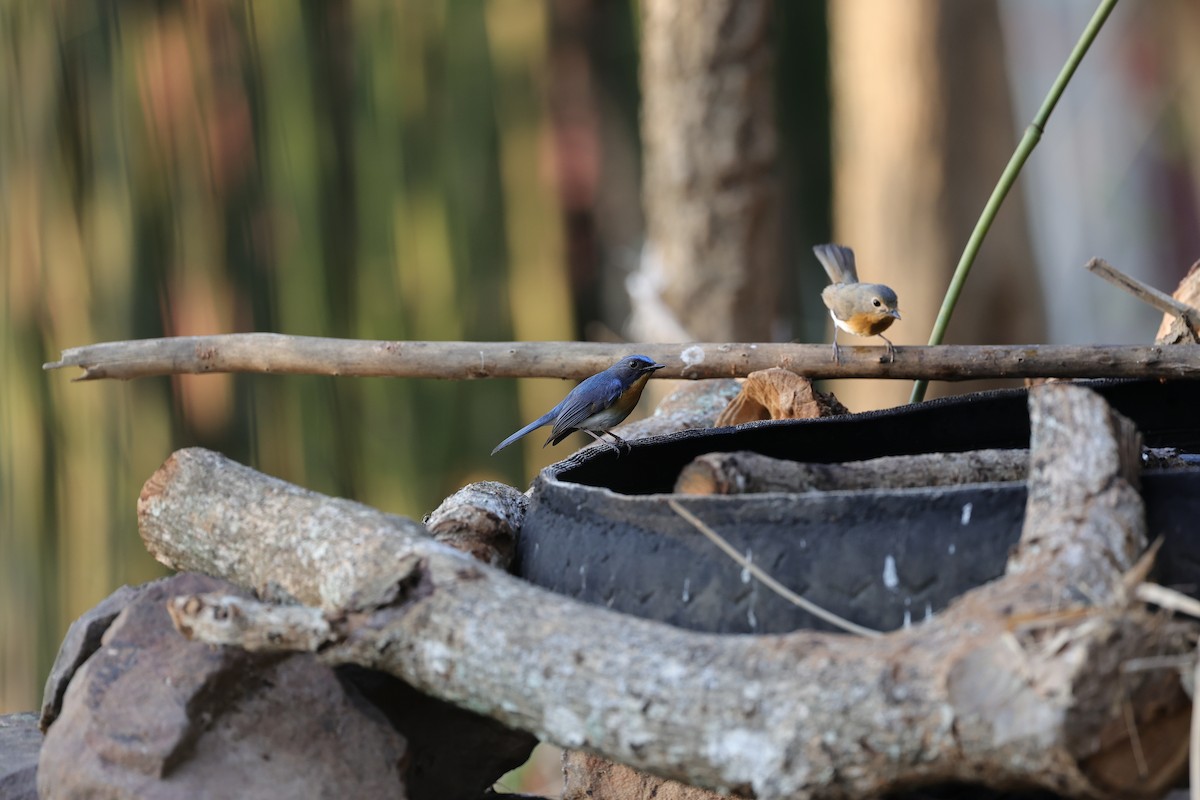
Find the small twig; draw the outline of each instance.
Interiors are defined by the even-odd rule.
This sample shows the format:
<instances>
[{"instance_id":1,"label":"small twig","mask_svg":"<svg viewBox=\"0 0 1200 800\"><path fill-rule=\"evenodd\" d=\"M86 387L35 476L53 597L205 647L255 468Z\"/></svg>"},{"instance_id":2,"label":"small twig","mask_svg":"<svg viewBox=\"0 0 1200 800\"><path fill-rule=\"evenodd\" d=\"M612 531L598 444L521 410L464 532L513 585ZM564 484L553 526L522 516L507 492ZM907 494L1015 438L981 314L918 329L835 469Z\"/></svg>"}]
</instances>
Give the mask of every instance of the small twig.
<instances>
[{"instance_id":1,"label":"small twig","mask_svg":"<svg viewBox=\"0 0 1200 800\"><path fill-rule=\"evenodd\" d=\"M1154 656L1131 659L1121 664L1121 672L1128 673L1164 669L1173 669L1181 671L1186 668L1190 668L1196 663L1196 652L1186 654L1165 656Z\"/></svg>"},{"instance_id":2,"label":"small twig","mask_svg":"<svg viewBox=\"0 0 1200 800\"><path fill-rule=\"evenodd\" d=\"M1182 319L1194 333L1200 333L1200 311L1174 298L1159 290L1123 273L1102 259L1092 258L1086 265L1087 270L1118 287L1163 313Z\"/></svg>"},{"instance_id":3,"label":"small twig","mask_svg":"<svg viewBox=\"0 0 1200 800\"><path fill-rule=\"evenodd\" d=\"M811 614L845 631L868 637L880 637L881 632L854 623L826 610L788 589L763 570L740 554L720 535L673 499L668 499L668 505L740 566L778 595Z\"/></svg>"},{"instance_id":4,"label":"small twig","mask_svg":"<svg viewBox=\"0 0 1200 800\"><path fill-rule=\"evenodd\" d=\"M1138 587L1145 583L1155 563L1158 554L1164 543L1164 538L1160 536L1151 542L1135 564L1122 576L1122 585L1127 593L1135 593Z\"/></svg>"},{"instance_id":5,"label":"small twig","mask_svg":"<svg viewBox=\"0 0 1200 800\"><path fill-rule=\"evenodd\" d=\"M1143 583L1137 587L1136 596L1142 601L1155 604L1165 609L1200 619L1200 602L1175 590L1153 583ZM1189 749L1189 772L1190 794L1192 800L1200 800L1200 714L1193 713L1191 719ZM1193 687L1200 687L1200 657L1194 666Z\"/></svg>"},{"instance_id":6,"label":"small twig","mask_svg":"<svg viewBox=\"0 0 1200 800\"><path fill-rule=\"evenodd\" d=\"M1125 691L1122 701L1122 710L1130 741L1131 748L1140 778L1146 778L1150 772L1146 761L1137 726L1135 713L1127 691Z\"/></svg>"},{"instance_id":7,"label":"small twig","mask_svg":"<svg viewBox=\"0 0 1200 800\"><path fill-rule=\"evenodd\" d=\"M1139 600L1156 605L1167 610L1176 612L1200 619L1200 602L1178 591L1152 583L1143 583L1136 588L1136 595Z\"/></svg>"},{"instance_id":8,"label":"small twig","mask_svg":"<svg viewBox=\"0 0 1200 800\"><path fill-rule=\"evenodd\" d=\"M1189 777L1190 793L1192 800L1200 800L1200 716L1194 709L1191 717L1189 751ZM1193 675L1193 692L1197 691L1194 687L1200 687L1200 659L1197 660Z\"/></svg>"}]
</instances>

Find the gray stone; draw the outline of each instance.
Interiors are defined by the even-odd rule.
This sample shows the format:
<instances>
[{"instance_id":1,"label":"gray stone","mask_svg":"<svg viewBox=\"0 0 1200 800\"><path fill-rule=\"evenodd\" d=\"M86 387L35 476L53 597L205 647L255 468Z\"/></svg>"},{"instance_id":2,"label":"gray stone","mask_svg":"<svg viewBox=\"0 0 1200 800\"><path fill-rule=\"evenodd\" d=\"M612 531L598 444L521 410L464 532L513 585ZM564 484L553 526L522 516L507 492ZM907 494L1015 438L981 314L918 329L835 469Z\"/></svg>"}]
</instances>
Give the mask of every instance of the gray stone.
<instances>
[{"instance_id":1,"label":"gray stone","mask_svg":"<svg viewBox=\"0 0 1200 800\"><path fill-rule=\"evenodd\" d=\"M0 797L4 800L37 800L36 783L38 758L43 738L38 725L38 715L31 711L0 716Z\"/></svg>"},{"instance_id":2,"label":"gray stone","mask_svg":"<svg viewBox=\"0 0 1200 800\"><path fill-rule=\"evenodd\" d=\"M71 679L80 666L99 648L102 636L120 612L148 586L154 584L148 584L141 587L122 586L72 623L65 636L51 669L44 689L40 723L42 731L46 730L58 715L61 708L62 698Z\"/></svg>"},{"instance_id":3,"label":"gray stone","mask_svg":"<svg viewBox=\"0 0 1200 800\"><path fill-rule=\"evenodd\" d=\"M46 797L65 798L88 797L165 799L243 797L406 797L402 777L406 754L404 739L376 709L339 681L334 672L311 655L265 656L187 641L175 631L165 609L165 600L176 595L217 591L246 596L246 592L222 581L186 573L148 586L112 621L98 650L77 670L63 697L61 712L46 733L37 775L38 790Z\"/></svg>"}]
</instances>

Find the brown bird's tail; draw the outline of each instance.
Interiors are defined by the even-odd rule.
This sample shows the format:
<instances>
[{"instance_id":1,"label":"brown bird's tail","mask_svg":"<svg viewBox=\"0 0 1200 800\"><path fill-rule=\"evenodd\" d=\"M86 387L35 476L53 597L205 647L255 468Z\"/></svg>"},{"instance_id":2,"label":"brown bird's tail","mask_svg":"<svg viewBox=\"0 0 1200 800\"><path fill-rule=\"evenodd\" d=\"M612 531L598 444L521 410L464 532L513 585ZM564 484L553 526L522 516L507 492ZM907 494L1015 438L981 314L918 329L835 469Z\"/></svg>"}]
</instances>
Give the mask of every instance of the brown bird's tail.
<instances>
[{"instance_id":1,"label":"brown bird's tail","mask_svg":"<svg viewBox=\"0 0 1200 800\"><path fill-rule=\"evenodd\" d=\"M837 244L829 243L813 246L813 252L827 273L832 283L839 284L857 283L858 279L856 271L855 257L852 249Z\"/></svg>"}]
</instances>

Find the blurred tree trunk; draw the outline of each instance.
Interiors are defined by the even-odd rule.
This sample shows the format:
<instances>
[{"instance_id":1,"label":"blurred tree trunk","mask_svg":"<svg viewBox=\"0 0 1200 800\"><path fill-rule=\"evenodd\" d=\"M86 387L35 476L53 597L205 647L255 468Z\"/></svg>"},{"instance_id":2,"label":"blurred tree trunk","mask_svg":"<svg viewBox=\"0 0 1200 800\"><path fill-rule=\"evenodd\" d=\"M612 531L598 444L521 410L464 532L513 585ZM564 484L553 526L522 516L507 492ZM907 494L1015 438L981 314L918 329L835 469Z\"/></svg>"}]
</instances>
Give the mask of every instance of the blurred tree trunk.
<instances>
[{"instance_id":1,"label":"blurred tree trunk","mask_svg":"<svg viewBox=\"0 0 1200 800\"><path fill-rule=\"evenodd\" d=\"M1016 144L1017 130L1012 114L995 0L929 0L900 4L847 0L829 5L830 49L834 142L834 238L856 250L861 279L891 285L898 293L903 319L887 333L898 344L926 344L948 282L971 230ZM979 255L948 333L947 343L1035 343L1044 337L1042 307L1021 198L1015 191L1007 199ZM834 388L840 399L854 411L905 403L911 388L907 382L851 382ZM934 384L933 394L947 386Z\"/></svg>"},{"instance_id":2,"label":"blurred tree trunk","mask_svg":"<svg viewBox=\"0 0 1200 800\"><path fill-rule=\"evenodd\" d=\"M774 106L770 0L647 0L643 5L642 58L644 174L643 195L649 241L640 276L648 279L634 287L635 333L637 338L763 341L770 339L777 292L779 192L776 175L777 137Z\"/></svg>"},{"instance_id":3,"label":"blurred tree trunk","mask_svg":"<svg viewBox=\"0 0 1200 800\"><path fill-rule=\"evenodd\" d=\"M1169 291L1200 254L1196 249L1200 233L1200 146L1200 50L1194 45L1200 33L1200 7L1192 0L1174 0L1168 3L1154 4L1155 13L1149 16L1150 35L1161 45L1160 58L1166 62L1164 84L1174 96L1172 115L1179 120L1174 126L1177 138L1172 166L1165 181L1172 200L1172 223L1159 232L1166 238L1167 263L1160 266L1167 282L1159 287Z\"/></svg>"}]
</instances>

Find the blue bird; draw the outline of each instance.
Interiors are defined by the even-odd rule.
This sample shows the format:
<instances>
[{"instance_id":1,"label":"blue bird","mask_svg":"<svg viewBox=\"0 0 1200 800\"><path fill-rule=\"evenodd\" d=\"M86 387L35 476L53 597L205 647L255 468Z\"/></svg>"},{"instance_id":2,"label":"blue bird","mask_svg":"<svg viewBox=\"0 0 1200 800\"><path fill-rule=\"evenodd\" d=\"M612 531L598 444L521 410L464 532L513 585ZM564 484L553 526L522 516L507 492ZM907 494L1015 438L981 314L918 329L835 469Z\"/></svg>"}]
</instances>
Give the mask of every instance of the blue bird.
<instances>
[{"instance_id":1,"label":"blue bird","mask_svg":"<svg viewBox=\"0 0 1200 800\"><path fill-rule=\"evenodd\" d=\"M583 431L607 446L612 447L620 454L620 447L603 439L601 434L607 434L622 445L629 445L610 430L628 416L637 404L651 373L666 366L643 355L630 355L621 359L605 370L582 381L557 405L544 415L511 435L494 448L492 455L534 430L549 424L553 425L550 435L543 446L551 443L556 444L576 430Z\"/></svg>"}]
</instances>

